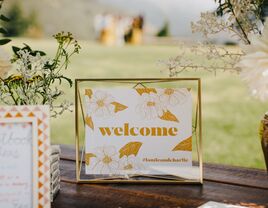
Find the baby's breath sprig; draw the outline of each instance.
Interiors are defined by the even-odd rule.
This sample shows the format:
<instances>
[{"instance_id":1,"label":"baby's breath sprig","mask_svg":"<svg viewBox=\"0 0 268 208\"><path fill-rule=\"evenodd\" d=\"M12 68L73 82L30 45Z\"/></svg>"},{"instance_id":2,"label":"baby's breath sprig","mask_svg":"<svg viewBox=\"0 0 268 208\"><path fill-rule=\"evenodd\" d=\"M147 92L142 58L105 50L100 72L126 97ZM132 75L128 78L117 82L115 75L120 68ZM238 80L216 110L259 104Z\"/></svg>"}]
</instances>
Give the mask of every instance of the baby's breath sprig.
<instances>
[{"instance_id":1,"label":"baby's breath sprig","mask_svg":"<svg viewBox=\"0 0 268 208\"><path fill-rule=\"evenodd\" d=\"M235 36L246 44L251 44L249 34L261 34L263 26L261 14L262 6L264 0L214 0L218 5L216 11L210 12L202 12L200 20L191 23L192 31L193 33L198 32L202 33L207 39L209 35L219 33L223 31L228 32L233 36ZM160 64L165 66L169 73L170 78L184 71L205 71L212 72L215 74L219 71L226 71L240 73L241 69L236 65L244 54L241 52L235 52L227 50L225 47L213 45L215 44L203 43L205 44L196 44L189 47L184 45L183 44L182 50L184 52L175 57L172 57L167 60L160 61Z\"/></svg>"},{"instance_id":2,"label":"baby's breath sprig","mask_svg":"<svg viewBox=\"0 0 268 208\"><path fill-rule=\"evenodd\" d=\"M210 43L207 42L203 43L199 43L191 45L187 45L184 43L180 43L180 49L181 53L175 57L172 57L167 60L160 60L159 63L160 65L164 66L165 70L168 70L169 76L172 77L176 76L181 73L187 71L206 71L211 72L215 74L220 71L227 71L232 72L239 73L241 69L235 66L240 59L243 54L240 51L236 52L230 52L225 48L221 46L217 46Z\"/></svg>"},{"instance_id":3,"label":"baby's breath sprig","mask_svg":"<svg viewBox=\"0 0 268 208\"><path fill-rule=\"evenodd\" d=\"M261 7L264 0L215 0L218 4L217 10L214 12L207 12L201 13L201 17L199 21L191 23L193 33L194 32L200 32L206 37L210 34L214 34L218 33L222 31L228 32L232 34L232 36L236 36L246 44L250 44L250 41L248 37L250 33L256 34L260 34L263 25L261 19Z\"/></svg>"},{"instance_id":4,"label":"baby's breath sprig","mask_svg":"<svg viewBox=\"0 0 268 208\"><path fill-rule=\"evenodd\" d=\"M70 62L70 58L75 54L78 54L81 48L77 41L73 37L71 33L60 32L54 36L58 44L57 52L52 60L48 58L45 52L31 49L31 47L25 44L23 48L15 47L13 46L14 57L11 61L16 67L17 73L9 76L9 77L0 79L0 100L6 104L11 105L11 104L16 105L50 105L52 117L54 117L70 109L71 104L66 101L60 104L56 104L56 101L65 93L57 88L63 82L67 82L71 88L73 83L71 79L62 74L62 70L67 69Z\"/></svg>"}]
</instances>

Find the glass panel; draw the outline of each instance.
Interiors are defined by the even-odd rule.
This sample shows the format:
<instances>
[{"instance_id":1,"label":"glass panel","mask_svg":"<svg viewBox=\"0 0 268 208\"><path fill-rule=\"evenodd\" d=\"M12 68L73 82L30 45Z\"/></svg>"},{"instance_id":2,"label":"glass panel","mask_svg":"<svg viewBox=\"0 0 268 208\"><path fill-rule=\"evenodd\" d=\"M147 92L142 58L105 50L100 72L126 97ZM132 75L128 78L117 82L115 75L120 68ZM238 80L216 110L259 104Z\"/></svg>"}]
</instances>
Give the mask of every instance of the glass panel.
<instances>
[{"instance_id":1,"label":"glass panel","mask_svg":"<svg viewBox=\"0 0 268 208\"><path fill-rule=\"evenodd\" d=\"M90 182L166 182L202 182L202 173L200 143L199 103L198 79L160 79L158 80L101 80L79 81L77 91L78 95L77 98L77 129L79 129L77 136L79 147L79 157L84 161L77 166L80 180Z\"/></svg>"}]
</instances>

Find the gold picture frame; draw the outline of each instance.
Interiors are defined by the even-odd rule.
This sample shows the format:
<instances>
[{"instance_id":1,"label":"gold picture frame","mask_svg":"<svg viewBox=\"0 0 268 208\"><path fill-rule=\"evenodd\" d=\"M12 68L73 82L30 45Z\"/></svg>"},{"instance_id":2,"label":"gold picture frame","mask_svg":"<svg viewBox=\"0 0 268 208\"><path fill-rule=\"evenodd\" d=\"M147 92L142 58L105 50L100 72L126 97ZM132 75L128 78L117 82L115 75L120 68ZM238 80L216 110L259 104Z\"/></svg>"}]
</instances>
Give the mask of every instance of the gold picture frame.
<instances>
[{"instance_id":1,"label":"gold picture frame","mask_svg":"<svg viewBox=\"0 0 268 208\"><path fill-rule=\"evenodd\" d=\"M203 170L202 147L202 124L201 91L201 78L136 78L138 79L124 78L101 79L95 78L97 79L75 79L75 131L76 153L76 177L77 183L147 183L183 184L203 184ZM146 87L146 85L162 86L174 86L174 84L185 87L193 89L194 93L196 94L193 109L193 134L195 134L195 139L196 143L194 144L196 149L195 155L198 160L192 163L198 172L198 178L194 179L180 178L171 176L167 176L139 175L135 178L126 178L110 175L107 177L95 177L86 175L83 173L84 155L84 150L85 146L80 144L86 139L82 135L82 126L85 126L85 119L84 108L81 96L81 90L90 87L102 87L105 85L111 87L125 86L134 88L140 85Z\"/></svg>"}]
</instances>

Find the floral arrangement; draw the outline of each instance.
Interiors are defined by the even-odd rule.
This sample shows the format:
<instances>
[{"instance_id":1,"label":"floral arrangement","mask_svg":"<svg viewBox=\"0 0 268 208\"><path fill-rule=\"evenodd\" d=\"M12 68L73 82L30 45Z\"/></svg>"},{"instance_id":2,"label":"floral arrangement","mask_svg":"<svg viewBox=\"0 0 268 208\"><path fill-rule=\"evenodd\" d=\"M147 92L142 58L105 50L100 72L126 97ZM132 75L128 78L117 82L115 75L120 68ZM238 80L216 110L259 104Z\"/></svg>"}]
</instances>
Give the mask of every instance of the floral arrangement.
<instances>
[{"instance_id":1,"label":"floral arrangement","mask_svg":"<svg viewBox=\"0 0 268 208\"><path fill-rule=\"evenodd\" d=\"M261 16L263 0L215 0L218 6L215 12L207 12L201 13L201 17L199 21L191 23L192 31L193 33L198 32L202 33L206 38L211 34L215 34L221 32L227 32L236 37L242 42L241 45L242 51L229 51L224 47L208 43L196 44L189 47L182 44L183 52L177 56L160 62L163 65L168 69L170 78L184 71L191 70L204 70L215 73L220 70L239 73L241 77L249 86L251 93L261 100L267 100L268 96L268 83L267 79L268 71L268 44L267 40L268 36L268 23L263 24L264 21ZM199 63L192 57L200 56L202 60L206 60ZM191 53L196 56L185 56L186 52Z\"/></svg>"},{"instance_id":2,"label":"floral arrangement","mask_svg":"<svg viewBox=\"0 0 268 208\"><path fill-rule=\"evenodd\" d=\"M262 24L261 17L261 6L264 0L215 0L218 4L217 10L214 12L207 12L201 13L201 19L195 23L191 23L193 33L194 32L201 32L206 38L210 34L215 34L224 31L228 32L237 37L241 40L247 44L251 44L248 36L251 32L255 34L261 33L261 28Z\"/></svg>"},{"instance_id":3,"label":"floral arrangement","mask_svg":"<svg viewBox=\"0 0 268 208\"><path fill-rule=\"evenodd\" d=\"M0 102L9 105L50 105L51 115L53 118L67 110L71 111L70 106L72 105L69 101L64 101L60 104L55 104L57 100L64 95L64 92L58 88L63 82L67 82L70 87L72 87L72 80L69 78L63 75L62 71L68 68L68 64L70 63L70 59L74 54L78 54L81 48L77 41L72 37L74 36L70 33L61 32L53 36L56 40L58 45L56 53L52 59L47 56L45 52L31 49L31 47L25 44L22 48L13 46L13 57L9 62L8 58L0 53ZM8 75L8 72L13 65L16 70L16 73ZM0 44L5 44L9 42L9 39L1 39ZM0 19L8 22L8 18L1 15ZM0 10L3 2L3 0L0 3ZM6 32L3 28L1 32Z\"/></svg>"},{"instance_id":4,"label":"floral arrangement","mask_svg":"<svg viewBox=\"0 0 268 208\"><path fill-rule=\"evenodd\" d=\"M62 69L67 69L69 62L71 56L77 53L79 53L80 47L76 40L73 38L71 33L60 32L54 36L58 44L58 49L53 59L48 58L46 54L42 51L32 50L26 43L23 48L13 47L14 57L10 60L15 66L17 73L7 77L3 76L0 77L0 101L8 105L35 105L39 104L46 105L50 105L52 115L50 116L54 117L59 114L61 114L66 110L70 110L71 103L65 101L59 105L55 105L55 101L65 93L57 87L65 80L72 88L72 80L62 74ZM1 68L1 75L5 74L8 67ZM69 49L71 45L72 49Z\"/></svg>"},{"instance_id":5,"label":"floral arrangement","mask_svg":"<svg viewBox=\"0 0 268 208\"><path fill-rule=\"evenodd\" d=\"M262 101L268 100L268 22L266 21L264 25L264 28L261 35L250 36L251 45L243 45L241 46L245 54L241 58L240 62L236 65L242 69L242 71L240 75L243 80L247 83L253 96L257 97Z\"/></svg>"},{"instance_id":6,"label":"floral arrangement","mask_svg":"<svg viewBox=\"0 0 268 208\"><path fill-rule=\"evenodd\" d=\"M206 42L204 43L199 43L191 45L190 46L183 43L180 44L180 52L176 57L171 57L167 60L160 60L159 63L160 66L164 66L164 69L168 69L169 76L172 77L176 76L181 73L187 71L193 70L198 71L206 71L211 72L215 74L220 70L226 72L225 71L238 73L242 70L236 66L237 63L240 59L242 54L240 51L234 52L229 51L225 48L221 46L217 46L217 45ZM195 58L200 56L200 59ZM197 60L202 60L198 62ZM185 55L190 54L192 55Z\"/></svg>"}]
</instances>

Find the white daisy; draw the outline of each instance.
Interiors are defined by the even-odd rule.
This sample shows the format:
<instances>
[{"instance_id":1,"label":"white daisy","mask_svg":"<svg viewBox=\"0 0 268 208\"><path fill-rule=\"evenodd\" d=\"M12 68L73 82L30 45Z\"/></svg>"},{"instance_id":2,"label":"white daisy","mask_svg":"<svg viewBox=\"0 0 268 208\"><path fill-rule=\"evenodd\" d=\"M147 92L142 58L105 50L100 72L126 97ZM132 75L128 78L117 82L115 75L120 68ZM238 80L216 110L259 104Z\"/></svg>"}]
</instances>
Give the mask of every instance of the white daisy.
<instances>
[{"instance_id":1,"label":"white daisy","mask_svg":"<svg viewBox=\"0 0 268 208\"><path fill-rule=\"evenodd\" d=\"M103 91L96 91L93 95L91 99L86 96L87 111L88 115L93 115L101 117L108 117L114 114L114 105L112 105L112 103L114 100L114 98L109 94Z\"/></svg>"},{"instance_id":2,"label":"white daisy","mask_svg":"<svg viewBox=\"0 0 268 208\"><path fill-rule=\"evenodd\" d=\"M162 116L163 112L163 106L162 106L158 95L154 93L149 93L151 94L145 93L141 96L141 102L137 105L136 110L141 116L142 118L150 120L150 119L154 119L158 117Z\"/></svg>"},{"instance_id":3,"label":"white daisy","mask_svg":"<svg viewBox=\"0 0 268 208\"><path fill-rule=\"evenodd\" d=\"M90 168L94 173L105 174L113 174L117 173L119 169L118 154L114 146L104 146L102 147L98 147L94 152L95 156L96 155Z\"/></svg>"},{"instance_id":4,"label":"white daisy","mask_svg":"<svg viewBox=\"0 0 268 208\"><path fill-rule=\"evenodd\" d=\"M160 101L166 106L174 106L179 104L183 104L186 100L188 94L189 96L189 91L185 88L179 89L167 88L158 96L160 97Z\"/></svg>"}]
</instances>

